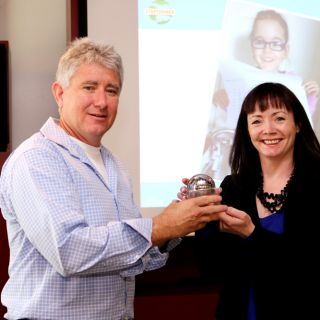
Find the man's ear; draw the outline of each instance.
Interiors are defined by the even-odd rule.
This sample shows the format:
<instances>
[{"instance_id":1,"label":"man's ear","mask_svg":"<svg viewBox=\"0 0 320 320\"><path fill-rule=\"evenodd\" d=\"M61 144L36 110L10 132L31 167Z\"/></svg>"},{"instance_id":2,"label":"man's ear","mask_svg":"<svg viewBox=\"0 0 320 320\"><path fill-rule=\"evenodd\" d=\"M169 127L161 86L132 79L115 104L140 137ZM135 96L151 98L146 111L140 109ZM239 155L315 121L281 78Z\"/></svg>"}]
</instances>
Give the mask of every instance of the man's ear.
<instances>
[{"instance_id":1,"label":"man's ear","mask_svg":"<svg viewBox=\"0 0 320 320\"><path fill-rule=\"evenodd\" d=\"M64 91L62 87L58 82L54 82L52 85L51 90L52 88L52 93L58 106L59 110L60 111L63 106L63 93Z\"/></svg>"}]
</instances>

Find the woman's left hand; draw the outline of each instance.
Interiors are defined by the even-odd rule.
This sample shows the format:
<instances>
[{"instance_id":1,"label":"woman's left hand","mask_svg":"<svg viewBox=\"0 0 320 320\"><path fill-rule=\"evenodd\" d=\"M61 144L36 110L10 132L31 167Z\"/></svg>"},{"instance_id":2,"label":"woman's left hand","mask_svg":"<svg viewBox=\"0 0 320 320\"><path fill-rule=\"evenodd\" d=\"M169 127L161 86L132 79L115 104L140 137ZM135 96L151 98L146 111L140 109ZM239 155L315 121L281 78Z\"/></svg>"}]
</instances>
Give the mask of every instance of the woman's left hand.
<instances>
[{"instance_id":1,"label":"woman's left hand","mask_svg":"<svg viewBox=\"0 0 320 320\"><path fill-rule=\"evenodd\" d=\"M255 227L255 226L252 221L250 216L245 212L229 206L225 214L220 214L220 229L222 232L226 232L238 235L244 238L248 237L253 231Z\"/></svg>"}]
</instances>

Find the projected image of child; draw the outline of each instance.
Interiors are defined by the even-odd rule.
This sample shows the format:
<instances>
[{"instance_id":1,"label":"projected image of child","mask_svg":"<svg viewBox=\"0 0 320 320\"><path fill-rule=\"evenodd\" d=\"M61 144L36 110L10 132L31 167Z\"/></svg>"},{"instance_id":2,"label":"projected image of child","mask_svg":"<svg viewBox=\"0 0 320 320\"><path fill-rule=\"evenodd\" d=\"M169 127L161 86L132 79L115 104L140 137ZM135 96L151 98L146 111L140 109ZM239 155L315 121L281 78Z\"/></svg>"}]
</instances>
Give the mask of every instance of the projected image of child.
<instances>
[{"instance_id":1,"label":"projected image of child","mask_svg":"<svg viewBox=\"0 0 320 320\"><path fill-rule=\"evenodd\" d=\"M305 80L294 72L289 63L289 34L288 25L284 17L276 11L271 9L265 9L257 12L253 21L252 27L249 37L252 57L254 62L254 66L238 61L233 61L221 64L212 101L212 105L207 136L204 148L202 167L203 172L209 174L214 178L219 180L229 173L229 167L228 162L230 147L232 143L234 130L243 99L248 90L258 83L267 81L280 82L287 85L292 84L291 88L301 100L305 100L303 104L311 121L317 107L319 92L319 84L314 80ZM217 136L221 136L220 132L224 132L224 139L217 144ZM216 147L222 143L223 147Z\"/></svg>"},{"instance_id":2,"label":"projected image of child","mask_svg":"<svg viewBox=\"0 0 320 320\"><path fill-rule=\"evenodd\" d=\"M252 54L257 68L269 72L278 72L284 74L294 75L293 70L286 70L286 62L289 57L289 32L286 20L277 12L273 10L265 10L258 12L255 18L250 36ZM309 112L314 113L318 99L319 89L319 84L313 80L307 80L302 82L302 85L308 98ZM229 103L228 94L223 87L214 92L213 103L216 105L226 109Z\"/></svg>"}]
</instances>

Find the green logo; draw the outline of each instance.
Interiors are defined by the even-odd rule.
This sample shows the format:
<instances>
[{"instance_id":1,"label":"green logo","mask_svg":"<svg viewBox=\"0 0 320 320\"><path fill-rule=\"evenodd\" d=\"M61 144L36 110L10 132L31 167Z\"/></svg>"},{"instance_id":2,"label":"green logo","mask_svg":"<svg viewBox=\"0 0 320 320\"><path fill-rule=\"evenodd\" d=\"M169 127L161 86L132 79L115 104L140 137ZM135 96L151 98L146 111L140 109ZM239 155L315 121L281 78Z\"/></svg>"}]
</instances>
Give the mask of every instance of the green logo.
<instances>
[{"instance_id":1,"label":"green logo","mask_svg":"<svg viewBox=\"0 0 320 320\"><path fill-rule=\"evenodd\" d=\"M151 20L159 25L168 23L171 19L176 13L175 9L169 7L169 3L165 0L156 0L152 1L151 5L145 9L145 14L149 16L150 20Z\"/></svg>"}]
</instances>

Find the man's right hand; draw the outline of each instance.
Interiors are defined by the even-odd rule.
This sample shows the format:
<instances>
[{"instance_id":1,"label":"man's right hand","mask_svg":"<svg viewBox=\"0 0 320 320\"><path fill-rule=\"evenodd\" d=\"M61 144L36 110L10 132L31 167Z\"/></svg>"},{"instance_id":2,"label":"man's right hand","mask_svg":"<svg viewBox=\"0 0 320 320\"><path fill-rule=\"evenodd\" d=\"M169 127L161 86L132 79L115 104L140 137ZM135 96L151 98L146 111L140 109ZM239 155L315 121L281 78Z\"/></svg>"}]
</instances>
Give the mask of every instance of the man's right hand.
<instances>
[{"instance_id":1,"label":"man's right hand","mask_svg":"<svg viewBox=\"0 0 320 320\"><path fill-rule=\"evenodd\" d=\"M219 214L227 211L227 206L219 204L222 198L218 193L214 195L202 196L181 201L177 200L174 201L157 216L153 217L152 244L157 246L161 246L169 240L183 236L202 228L209 222L219 219Z\"/></svg>"}]
</instances>

